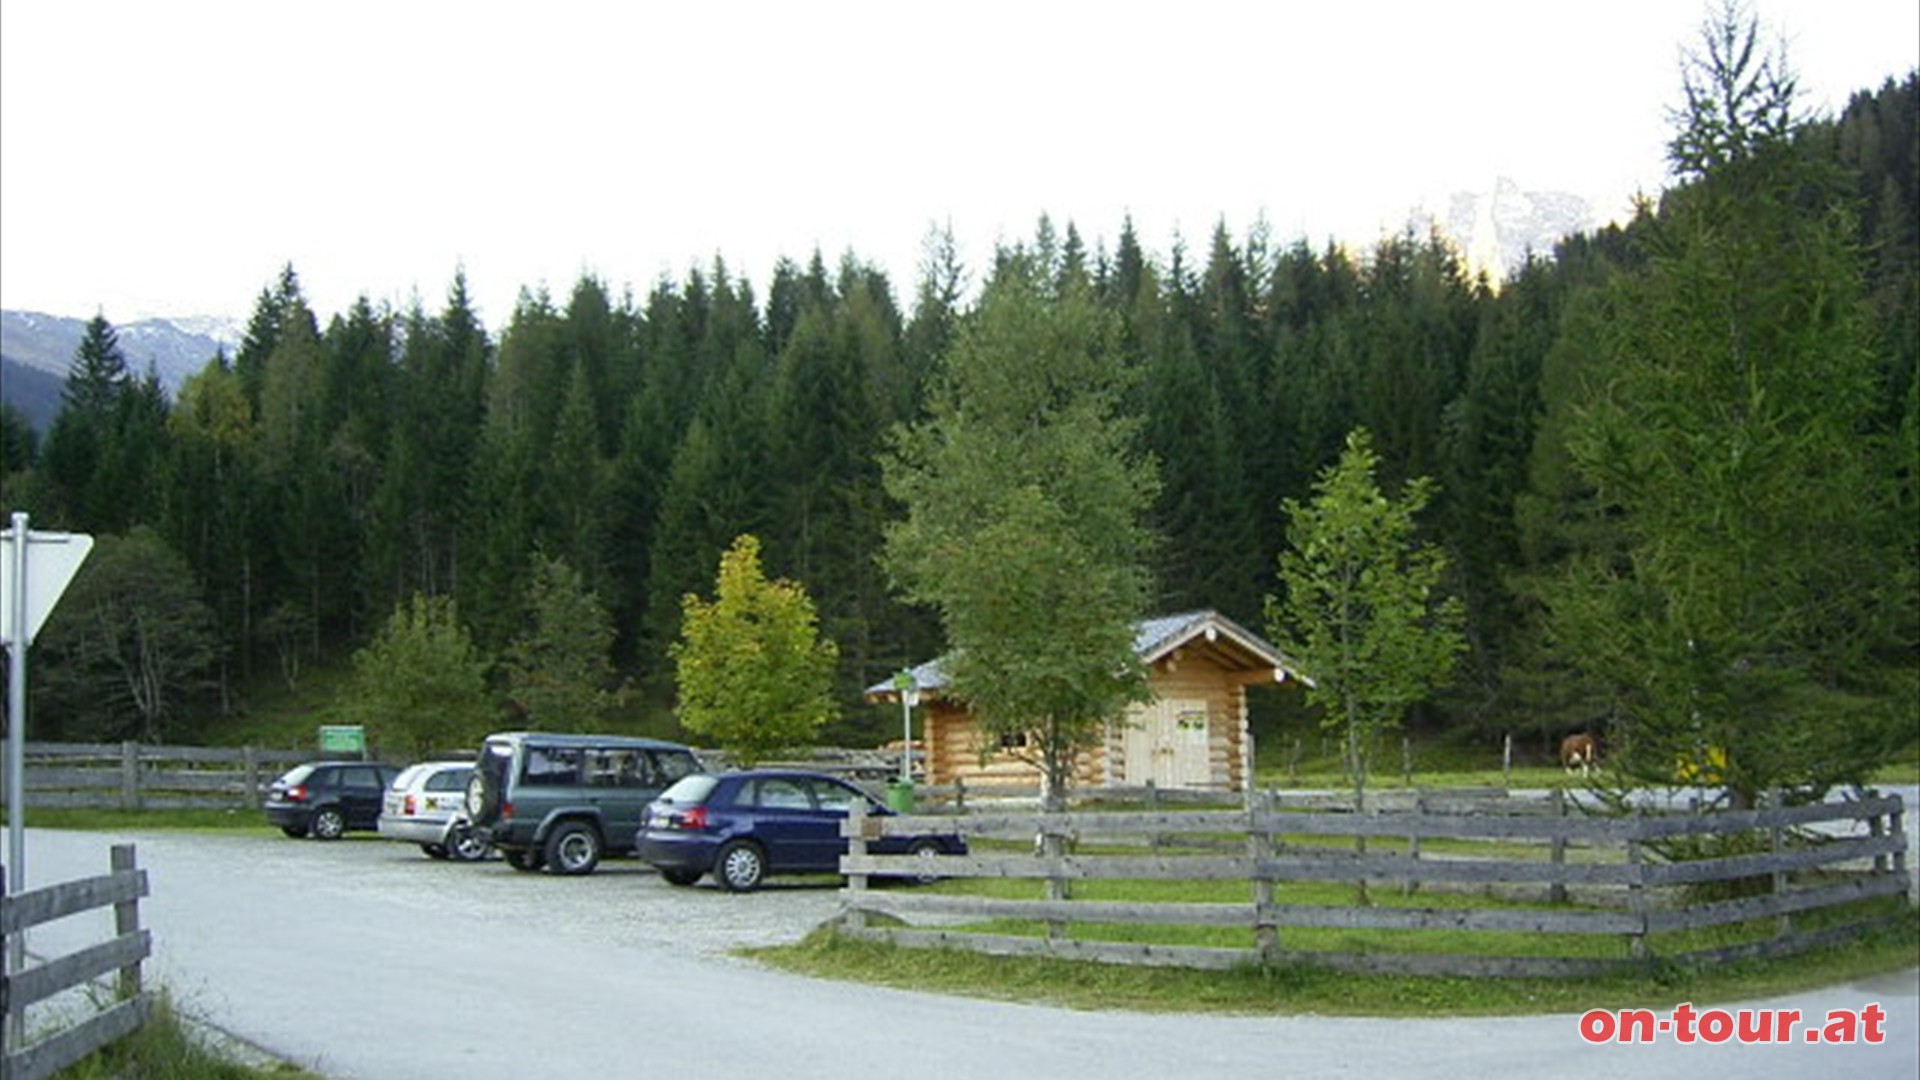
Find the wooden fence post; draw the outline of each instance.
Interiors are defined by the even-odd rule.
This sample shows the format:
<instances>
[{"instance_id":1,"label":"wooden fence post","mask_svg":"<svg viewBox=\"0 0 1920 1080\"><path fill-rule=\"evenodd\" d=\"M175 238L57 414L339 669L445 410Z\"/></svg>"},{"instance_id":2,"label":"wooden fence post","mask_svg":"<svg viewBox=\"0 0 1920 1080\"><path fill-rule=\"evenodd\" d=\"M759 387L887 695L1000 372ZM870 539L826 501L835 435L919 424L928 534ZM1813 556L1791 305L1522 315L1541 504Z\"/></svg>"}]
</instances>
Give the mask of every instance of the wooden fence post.
<instances>
[{"instance_id":1,"label":"wooden fence post","mask_svg":"<svg viewBox=\"0 0 1920 1080\"><path fill-rule=\"evenodd\" d=\"M1274 964L1278 959L1280 944L1275 908L1276 896L1274 881L1266 866L1275 856L1272 828L1274 821L1276 800L1271 792L1257 793L1249 808L1248 840L1254 887L1254 924L1256 947L1263 964Z\"/></svg>"},{"instance_id":2,"label":"wooden fence post","mask_svg":"<svg viewBox=\"0 0 1920 1080\"><path fill-rule=\"evenodd\" d=\"M1892 797L1892 808L1888 815L1888 827L1891 835L1904 836L1904 806L1902 797L1897 794ZM1903 846L1895 851L1893 858L1893 869L1906 884L1910 903L1920 898L1915 896L1911 890L1911 880L1908 875L1907 858L1907 849Z\"/></svg>"},{"instance_id":3,"label":"wooden fence post","mask_svg":"<svg viewBox=\"0 0 1920 1080\"><path fill-rule=\"evenodd\" d=\"M1629 953L1633 961L1644 962L1650 957L1647 939L1648 909L1646 890L1646 869L1641 840L1641 826L1644 820L1643 807L1635 806L1630 820L1635 824L1627 845L1627 861L1632 870L1628 886L1629 911L1635 928L1629 934Z\"/></svg>"},{"instance_id":4,"label":"wooden fence post","mask_svg":"<svg viewBox=\"0 0 1920 1080\"><path fill-rule=\"evenodd\" d=\"M1566 832L1568 802L1564 788L1556 788L1554 794L1555 808L1559 824L1550 843L1550 861L1557 869L1565 866L1567 845ZM1549 903L1562 904L1568 901L1567 887L1563 878L1557 878L1549 885L1548 896Z\"/></svg>"},{"instance_id":5,"label":"wooden fence post","mask_svg":"<svg viewBox=\"0 0 1920 1080\"><path fill-rule=\"evenodd\" d=\"M868 875L862 872L847 874L847 926L854 931L866 929L865 895L868 885ZM849 811L848 825L852 834L848 839L848 852L851 859L863 862L868 854L868 844L866 836L867 814L863 799L855 799Z\"/></svg>"},{"instance_id":6,"label":"wooden fence post","mask_svg":"<svg viewBox=\"0 0 1920 1080\"><path fill-rule=\"evenodd\" d=\"M121 745L120 778L120 801L122 810L135 811L141 809L140 782L140 748L138 743L133 741L123 741Z\"/></svg>"},{"instance_id":7,"label":"wooden fence post","mask_svg":"<svg viewBox=\"0 0 1920 1080\"><path fill-rule=\"evenodd\" d=\"M1772 859L1777 863L1783 853L1784 827L1776 820L1769 830L1769 849ZM1779 896L1787 890L1788 876L1785 870L1776 866L1771 875L1771 891L1773 896ZM1776 936L1784 938L1792 935L1792 918L1790 912L1782 911L1776 917ZM1771 810L1779 810L1784 803L1779 787L1771 787L1765 795L1766 806Z\"/></svg>"},{"instance_id":8,"label":"wooden fence post","mask_svg":"<svg viewBox=\"0 0 1920 1080\"><path fill-rule=\"evenodd\" d=\"M966 812L966 787L964 777L957 774L954 779L955 795L955 813L963 816Z\"/></svg>"},{"instance_id":9,"label":"wooden fence post","mask_svg":"<svg viewBox=\"0 0 1920 1080\"><path fill-rule=\"evenodd\" d=\"M1046 871L1046 900L1054 902L1069 900L1069 888L1064 872L1065 839L1056 823L1043 826L1041 837L1042 854ZM1047 924L1047 936L1049 940L1064 940L1068 935L1068 923L1062 920L1049 920Z\"/></svg>"},{"instance_id":10,"label":"wooden fence post","mask_svg":"<svg viewBox=\"0 0 1920 1080\"><path fill-rule=\"evenodd\" d=\"M253 747L249 745L242 748L244 795L244 809L254 809L259 805L261 784L260 786L259 762Z\"/></svg>"},{"instance_id":11,"label":"wooden fence post","mask_svg":"<svg viewBox=\"0 0 1920 1080\"><path fill-rule=\"evenodd\" d=\"M140 928L139 902L137 896L113 905L116 937L125 938L138 935ZM117 995L122 1001L140 996L143 988L140 962L136 960L133 964L119 969L116 982ZM136 847L131 844L118 844L110 849L110 868L115 873L136 871Z\"/></svg>"},{"instance_id":12,"label":"wooden fence post","mask_svg":"<svg viewBox=\"0 0 1920 1080\"><path fill-rule=\"evenodd\" d=\"M1422 841L1419 827L1428 811L1427 794L1426 790L1416 790L1413 812L1410 818L1415 827L1409 830L1409 858L1415 865L1420 861ZM1403 884L1402 894L1409 897L1419 890L1420 882L1410 874Z\"/></svg>"},{"instance_id":13,"label":"wooden fence post","mask_svg":"<svg viewBox=\"0 0 1920 1080\"><path fill-rule=\"evenodd\" d=\"M1149 778L1145 783L1147 808L1151 810L1158 810L1160 803L1159 791L1153 779ZM1164 834L1156 831L1148 835L1149 850L1156 855L1160 854L1163 848L1165 840Z\"/></svg>"}]
</instances>

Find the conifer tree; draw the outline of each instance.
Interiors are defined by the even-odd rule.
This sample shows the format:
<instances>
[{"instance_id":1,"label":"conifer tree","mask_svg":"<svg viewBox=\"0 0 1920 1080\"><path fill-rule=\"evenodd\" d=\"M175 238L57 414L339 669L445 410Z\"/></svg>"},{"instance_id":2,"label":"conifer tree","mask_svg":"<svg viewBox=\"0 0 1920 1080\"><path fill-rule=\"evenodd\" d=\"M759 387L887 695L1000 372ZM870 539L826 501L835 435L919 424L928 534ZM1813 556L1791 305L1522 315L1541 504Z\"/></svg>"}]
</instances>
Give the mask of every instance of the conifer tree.
<instances>
[{"instance_id":1,"label":"conifer tree","mask_svg":"<svg viewBox=\"0 0 1920 1080\"><path fill-rule=\"evenodd\" d=\"M1757 23L1732 5L1707 25L1685 72L1687 103L1671 157L1683 185L1669 196L1650 236L1653 255L1645 273L1618 279L1607 292L1594 346L1608 369L1604 390L1580 415L1568 438L1572 462L1620 533L1619 549L1580 559L1552 599L1555 624L1591 673L1613 689L1620 712L1615 762L1642 783L1667 781L1708 759L1738 806L1776 787L1790 798L1816 798L1834 783L1860 783L1911 725L1911 701L1882 680L1912 685L1912 655L1895 628L1912 625L1909 581L1891 515L1898 496L1873 424L1877 365L1868 341L1853 219L1835 193L1834 177L1815 165L1795 138L1793 80L1783 58L1760 51Z\"/></svg>"}]
</instances>

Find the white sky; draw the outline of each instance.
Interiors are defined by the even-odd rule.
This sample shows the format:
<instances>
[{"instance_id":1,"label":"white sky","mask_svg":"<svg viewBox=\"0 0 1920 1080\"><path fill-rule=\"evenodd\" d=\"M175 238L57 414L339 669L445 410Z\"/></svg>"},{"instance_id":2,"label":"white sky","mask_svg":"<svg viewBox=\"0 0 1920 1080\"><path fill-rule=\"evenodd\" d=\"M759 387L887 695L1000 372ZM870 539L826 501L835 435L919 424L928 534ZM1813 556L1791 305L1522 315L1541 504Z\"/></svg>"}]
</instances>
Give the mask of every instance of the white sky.
<instances>
[{"instance_id":1,"label":"white sky","mask_svg":"<svg viewBox=\"0 0 1920 1080\"><path fill-rule=\"evenodd\" d=\"M1109 246L1129 211L1148 250L1164 255L1178 233L1200 254L1217 220L1239 237L1263 217L1279 240L1369 242L1419 204L1509 177L1528 190L1580 193L1611 209L1662 185L1682 48L1695 44L1708 0L1430 0L931 3L585 2L8 0L0 13L0 307L127 322L150 314L243 316L289 260L323 321L362 294L403 307L418 295L434 311L461 266L490 330L503 328L520 287L547 285L560 302L583 270L636 294L720 255L762 295L775 258L853 252L888 269L904 305L929 226L950 221L970 268L983 267L997 239L1027 239L1042 212ZM1761 21L1785 37L1811 113L1837 112L1848 94L1920 66L1920 5L1911 0L1755 0Z\"/></svg>"}]
</instances>

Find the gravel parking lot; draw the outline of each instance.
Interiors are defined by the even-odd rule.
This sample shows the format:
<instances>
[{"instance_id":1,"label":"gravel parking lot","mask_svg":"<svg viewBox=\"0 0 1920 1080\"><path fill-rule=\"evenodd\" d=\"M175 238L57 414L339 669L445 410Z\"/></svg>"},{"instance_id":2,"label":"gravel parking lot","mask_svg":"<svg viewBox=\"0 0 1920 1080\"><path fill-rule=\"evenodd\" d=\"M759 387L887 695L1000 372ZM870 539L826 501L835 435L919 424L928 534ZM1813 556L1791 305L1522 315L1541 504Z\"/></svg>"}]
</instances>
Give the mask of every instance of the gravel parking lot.
<instances>
[{"instance_id":1,"label":"gravel parking lot","mask_svg":"<svg viewBox=\"0 0 1920 1080\"><path fill-rule=\"evenodd\" d=\"M773 879L760 892L732 895L705 881L692 888L671 887L641 861L609 858L593 874L573 878L515 871L496 857L475 865L428 859L416 847L358 833L330 843L270 837L159 832L122 838L137 844L141 864L149 867L154 893L148 904L162 911L192 899L174 891L183 882L218 879L226 872L244 873L249 879L272 882L287 914L328 909L336 899L371 904L442 926L529 926L594 943L671 955L721 959L740 947L794 942L838 912L838 878ZM63 845L34 851L27 868L34 884L104 873L104 858L82 856Z\"/></svg>"}]
</instances>

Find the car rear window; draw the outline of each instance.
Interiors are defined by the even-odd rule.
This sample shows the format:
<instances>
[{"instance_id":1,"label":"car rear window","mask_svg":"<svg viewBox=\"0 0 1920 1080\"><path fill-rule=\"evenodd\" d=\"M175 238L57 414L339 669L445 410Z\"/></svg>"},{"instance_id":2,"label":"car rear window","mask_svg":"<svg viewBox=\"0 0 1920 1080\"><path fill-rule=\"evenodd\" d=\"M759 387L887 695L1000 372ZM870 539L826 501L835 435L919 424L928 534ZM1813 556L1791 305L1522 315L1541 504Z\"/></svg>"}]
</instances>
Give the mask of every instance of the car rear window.
<instances>
[{"instance_id":1,"label":"car rear window","mask_svg":"<svg viewBox=\"0 0 1920 1080\"><path fill-rule=\"evenodd\" d=\"M315 770L315 766L307 763L293 768L280 777L279 782L288 786L292 786L304 783Z\"/></svg>"},{"instance_id":2,"label":"car rear window","mask_svg":"<svg viewBox=\"0 0 1920 1080\"><path fill-rule=\"evenodd\" d=\"M463 791L466 787L473 771L470 767L440 769L425 780L425 791L452 792Z\"/></svg>"},{"instance_id":3,"label":"car rear window","mask_svg":"<svg viewBox=\"0 0 1920 1080\"><path fill-rule=\"evenodd\" d=\"M660 798L678 805L697 805L702 803L712 792L718 783L718 778L708 775L691 775L680 779L662 793Z\"/></svg>"},{"instance_id":4,"label":"car rear window","mask_svg":"<svg viewBox=\"0 0 1920 1080\"><path fill-rule=\"evenodd\" d=\"M389 786L393 790L400 791L410 787L423 772L431 767L426 765L414 765L402 770L392 781Z\"/></svg>"}]
</instances>

